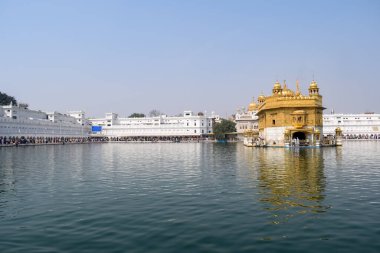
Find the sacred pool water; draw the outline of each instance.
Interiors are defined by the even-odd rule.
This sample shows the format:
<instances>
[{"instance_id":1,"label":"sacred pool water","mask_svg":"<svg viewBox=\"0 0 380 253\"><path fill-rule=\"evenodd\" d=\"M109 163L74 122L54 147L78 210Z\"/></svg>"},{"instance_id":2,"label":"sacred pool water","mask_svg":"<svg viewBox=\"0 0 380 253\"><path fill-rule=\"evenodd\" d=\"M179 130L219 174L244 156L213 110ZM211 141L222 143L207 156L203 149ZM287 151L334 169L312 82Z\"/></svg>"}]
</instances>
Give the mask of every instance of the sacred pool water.
<instances>
[{"instance_id":1,"label":"sacred pool water","mask_svg":"<svg viewBox=\"0 0 380 253\"><path fill-rule=\"evenodd\" d=\"M183 143L125 144L120 143L106 144L62 145L9 148L0 148L0 252L224 252L375 252L380 249L380 142L346 142L343 147L314 149L248 148L240 144Z\"/></svg>"}]
</instances>

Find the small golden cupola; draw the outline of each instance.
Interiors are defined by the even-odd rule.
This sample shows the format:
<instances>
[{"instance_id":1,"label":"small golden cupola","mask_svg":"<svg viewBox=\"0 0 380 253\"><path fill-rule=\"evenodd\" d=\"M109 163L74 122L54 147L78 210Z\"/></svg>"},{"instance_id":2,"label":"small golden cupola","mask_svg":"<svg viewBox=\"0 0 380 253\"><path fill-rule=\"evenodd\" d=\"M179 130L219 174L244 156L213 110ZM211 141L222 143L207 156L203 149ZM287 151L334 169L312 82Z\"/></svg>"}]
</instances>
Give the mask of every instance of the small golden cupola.
<instances>
[{"instance_id":1,"label":"small golden cupola","mask_svg":"<svg viewBox=\"0 0 380 253\"><path fill-rule=\"evenodd\" d=\"M277 80L276 83L275 83L272 91L273 93L273 95L281 95L282 91L282 89L281 85Z\"/></svg>"},{"instance_id":2,"label":"small golden cupola","mask_svg":"<svg viewBox=\"0 0 380 253\"><path fill-rule=\"evenodd\" d=\"M248 107L248 111L252 112L253 111L257 110L257 104L253 101L255 101L254 98L253 98L251 103L250 103Z\"/></svg>"},{"instance_id":3,"label":"small golden cupola","mask_svg":"<svg viewBox=\"0 0 380 253\"><path fill-rule=\"evenodd\" d=\"M319 95L319 89L316 81L313 80L310 85L309 88L309 94L310 96L315 95Z\"/></svg>"},{"instance_id":4,"label":"small golden cupola","mask_svg":"<svg viewBox=\"0 0 380 253\"><path fill-rule=\"evenodd\" d=\"M264 97L263 93L261 93L258 98L258 103L260 104L264 103L265 99L265 95Z\"/></svg>"}]
</instances>

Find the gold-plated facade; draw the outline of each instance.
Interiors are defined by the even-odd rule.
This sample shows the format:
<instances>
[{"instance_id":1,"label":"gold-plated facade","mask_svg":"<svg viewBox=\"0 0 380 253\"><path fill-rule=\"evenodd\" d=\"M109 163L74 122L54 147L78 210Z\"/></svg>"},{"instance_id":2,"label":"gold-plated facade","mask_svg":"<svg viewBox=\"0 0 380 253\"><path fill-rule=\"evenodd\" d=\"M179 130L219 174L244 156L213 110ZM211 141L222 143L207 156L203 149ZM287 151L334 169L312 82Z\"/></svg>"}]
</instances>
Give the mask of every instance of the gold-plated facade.
<instances>
[{"instance_id":1,"label":"gold-plated facade","mask_svg":"<svg viewBox=\"0 0 380 253\"><path fill-rule=\"evenodd\" d=\"M266 145L281 146L291 145L293 141L306 145L319 145L320 139L322 135L323 120L322 111L325 109L322 105L322 97L319 93L319 88L316 81L312 81L308 89L309 95L303 95L300 91L299 85L297 80L296 86L297 88L295 92L288 88L285 80L282 87L278 81L274 85L271 96L260 95L258 101L259 132L262 139L265 140Z\"/></svg>"}]
</instances>

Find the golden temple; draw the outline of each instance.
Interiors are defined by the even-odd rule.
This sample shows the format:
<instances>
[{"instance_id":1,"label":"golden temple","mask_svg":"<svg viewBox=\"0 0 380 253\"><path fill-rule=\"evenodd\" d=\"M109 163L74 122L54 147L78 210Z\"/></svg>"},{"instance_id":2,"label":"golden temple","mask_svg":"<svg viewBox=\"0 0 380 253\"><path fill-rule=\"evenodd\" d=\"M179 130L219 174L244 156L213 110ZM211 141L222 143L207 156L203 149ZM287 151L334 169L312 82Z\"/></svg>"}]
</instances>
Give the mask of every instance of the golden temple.
<instances>
[{"instance_id":1,"label":"golden temple","mask_svg":"<svg viewBox=\"0 0 380 253\"><path fill-rule=\"evenodd\" d=\"M264 96L262 93L258 98L258 104L252 103L248 106L250 110L257 110L257 115L259 118L259 128L257 141L260 141L260 146L320 146L323 135L323 117L322 113L325 108L322 105L322 97L319 92L319 88L317 82L313 80L309 86L307 95L303 95L300 90L298 80L296 83L296 91L289 89L285 81L282 86L277 80L275 83L270 96Z\"/></svg>"}]
</instances>

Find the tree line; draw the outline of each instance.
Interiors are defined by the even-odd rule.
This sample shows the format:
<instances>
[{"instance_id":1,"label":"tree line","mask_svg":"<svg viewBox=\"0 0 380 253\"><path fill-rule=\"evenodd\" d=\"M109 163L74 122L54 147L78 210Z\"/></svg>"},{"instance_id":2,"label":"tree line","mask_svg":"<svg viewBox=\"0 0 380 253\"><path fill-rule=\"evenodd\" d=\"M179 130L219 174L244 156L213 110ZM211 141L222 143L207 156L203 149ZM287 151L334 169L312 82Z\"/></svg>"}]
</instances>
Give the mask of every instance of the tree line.
<instances>
[{"instance_id":1,"label":"tree line","mask_svg":"<svg viewBox=\"0 0 380 253\"><path fill-rule=\"evenodd\" d=\"M213 131L214 135L217 140L225 140L226 138L226 134L231 133L235 133L236 131L236 123L230 120L222 119L220 123L218 122L213 124Z\"/></svg>"},{"instance_id":2,"label":"tree line","mask_svg":"<svg viewBox=\"0 0 380 253\"><path fill-rule=\"evenodd\" d=\"M9 105L12 101L13 105L17 105L17 100L12 96L8 95L5 93L0 92L0 105Z\"/></svg>"}]
</instances>

